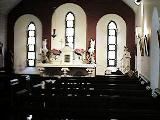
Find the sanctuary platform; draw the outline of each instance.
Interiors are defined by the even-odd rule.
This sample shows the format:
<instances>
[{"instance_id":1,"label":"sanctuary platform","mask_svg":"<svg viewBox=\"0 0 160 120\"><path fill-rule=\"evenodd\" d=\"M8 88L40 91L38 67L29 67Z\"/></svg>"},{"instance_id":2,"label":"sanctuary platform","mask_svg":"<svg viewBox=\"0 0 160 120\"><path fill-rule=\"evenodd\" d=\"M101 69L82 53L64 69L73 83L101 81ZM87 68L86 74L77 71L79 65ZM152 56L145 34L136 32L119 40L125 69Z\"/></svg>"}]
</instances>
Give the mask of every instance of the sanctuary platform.
<instances>
[{"instance_id":1,"label":"sanctuary platform","mask_svg":"<svg viewBox=\"0 0 160 120\"><path fill-rule=\"evenodd\" d=\"M38 62L37 67L40 72L41 76L61 76L68 77L73 76L71 77L76 76L82 76L91 77L95 77L95 72L96 64L57 64L43 63L39 63Z\"/></svg>"}]
</instances>

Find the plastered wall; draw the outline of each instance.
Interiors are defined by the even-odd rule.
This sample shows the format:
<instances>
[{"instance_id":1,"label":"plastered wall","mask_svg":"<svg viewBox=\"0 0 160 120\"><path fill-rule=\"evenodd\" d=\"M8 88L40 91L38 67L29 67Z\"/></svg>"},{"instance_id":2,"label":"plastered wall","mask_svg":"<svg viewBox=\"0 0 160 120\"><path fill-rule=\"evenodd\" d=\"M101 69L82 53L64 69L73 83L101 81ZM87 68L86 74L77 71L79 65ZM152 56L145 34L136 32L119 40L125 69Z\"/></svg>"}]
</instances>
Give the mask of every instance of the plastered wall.
<instances>
[{"instance_id":1,"label":"plastered wall","mask_svg":"<svg viewBox=\"0 0 160 120\"><path fill-rule=\"evenodd\" d=\"M27 54L26 56L27 51L26 53L27 36L27 28L30 22L34 22L36 27L36 59L38 60L40 56L39 55L40 48L42 44L41 45L42 41L42 27L41 23L38 18L33 15L29 14L28 14L21 16L16 22L14 28L14 67L15 73L20 73L24 74L25 73L32 74L36 73L36 72L36 68L34 68L35 70L28 70L30 69L26 67L26 60Z\"/></svg>"},{"instance_id":2,"label":"plastered wall","mask_svg":"<svg viewBox=\"0 0 160 120\"><path fill-rule=\"evenodd\" d=\"M118 69L116 68L120 68L121 63L120 60L121 60L123 56L124 46L126 46L126 24L124 20L119 16L115 14L108 14L100 18L100 19L97 24L96 33L97 33L96 42L96 74L99 75L104 75L106 69L107 70L112 70L110 71L114 72ZM117 67L107 67L107 33L107 26L108 24L111 20L116 22L115 23L117 24Z\"/></svg>"},{"instance_id":3,"label":"plastered wall","mask_svg":"<svg viewBox=\"0 0 160 120\"><path fill-rule=\"evenodd\" d=\"M60 6L54 11L52 19L52 30L55 29L56 29L56 36L55 38L51 38L51 49L55 48L58 49L62 49L65 45L65 19L66 15L68 12L72 12L74 14L75 18L75 48L82 48L86 50L86 15L82 8L79 6L75 4L71 3L66 3Z\"/></svg>"}]
</instances>

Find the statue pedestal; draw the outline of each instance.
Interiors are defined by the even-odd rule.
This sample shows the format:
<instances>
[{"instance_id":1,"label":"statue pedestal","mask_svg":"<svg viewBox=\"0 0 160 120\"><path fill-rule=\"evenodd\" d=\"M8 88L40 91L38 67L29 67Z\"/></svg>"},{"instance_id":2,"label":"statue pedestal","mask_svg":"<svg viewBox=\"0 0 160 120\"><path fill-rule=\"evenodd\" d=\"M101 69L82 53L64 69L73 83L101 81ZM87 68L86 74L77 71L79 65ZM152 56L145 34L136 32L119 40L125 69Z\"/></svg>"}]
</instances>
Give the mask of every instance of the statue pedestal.
<instances>
[{"instance_id":1,"label":"statue pedestal","mask_svg":"<svg viewBox=\"0 0 160 120\"><path fill-rule=\"evenodd\" d=\"M67 77L67 72L70 70L67 68L62 68L61 70L63 73L64 74L60 76Z\"/></svg>"},{"instance_id":2,"label":"statue pedestal","mask_svg":"<svg viewBox=\"0 0 160 120\"><path fill-rule=\"evenodd\" d=\"M93 74L94 71L95 73L95 69L91 68L87 68L86 70L88 73L89 78L90 77L94 77Z\"/></svg>"}]
</instances>

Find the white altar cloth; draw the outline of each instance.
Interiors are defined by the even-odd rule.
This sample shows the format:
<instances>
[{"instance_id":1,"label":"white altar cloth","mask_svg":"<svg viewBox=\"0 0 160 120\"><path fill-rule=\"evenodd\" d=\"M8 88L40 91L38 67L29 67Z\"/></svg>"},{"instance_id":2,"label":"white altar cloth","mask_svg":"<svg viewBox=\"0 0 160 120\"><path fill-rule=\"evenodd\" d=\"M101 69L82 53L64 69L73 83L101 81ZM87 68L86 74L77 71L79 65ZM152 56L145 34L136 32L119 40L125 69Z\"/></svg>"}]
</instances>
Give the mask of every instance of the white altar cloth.
<instances>
[{"instance_id":1,"label":"white altar cloth","mask_svg":"<svg viewBox=\"0 0 160 120\"><path fill-rule=\"evenodd\" d=\"M39 63L38 62L37 67L59 67L63 68L67 67L67 68L71 67L84 68L95 68L96 66L96 64L57 64L43 63Z\"/></svg>"}]
</instances>

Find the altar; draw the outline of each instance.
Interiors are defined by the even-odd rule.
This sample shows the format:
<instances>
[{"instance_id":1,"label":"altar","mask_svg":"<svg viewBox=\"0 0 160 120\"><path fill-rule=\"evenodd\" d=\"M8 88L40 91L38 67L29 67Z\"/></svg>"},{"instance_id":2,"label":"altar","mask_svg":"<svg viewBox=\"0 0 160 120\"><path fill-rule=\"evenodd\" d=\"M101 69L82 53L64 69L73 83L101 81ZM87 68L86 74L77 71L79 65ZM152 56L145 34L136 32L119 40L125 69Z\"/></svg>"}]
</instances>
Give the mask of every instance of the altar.
<instances>
[{"instance_id":1,"label":"altar","mask_svg":"<svg viewBox=\"0 0 160 120\"><path fill-rule=\"evenodd\" d=\"M42 51L41 49L40 55L39 53L41 59L37 62L36 66L40 72L40 75L43 76L52 76L69 77L78 76L95 77L95 70L96 66L94 58L95 44L95 40L91 39L91 43L90 48L87 52L84 48L72 48L71 46L67 45L60 49L53 48L50 50L48 50L46 44L47 44L47 40L45 39L43 42ZM86 54L88 51L88 55Z\"/></svg>"},{"instance_id":2,"label":"altar","mask_svg":"<svg viewBox=\"0 0 160 120\"><path fill-rule=\"evenodd\" d=\"M56 65L58 64L43 63L39 63L38 62L37 67L40 72L40 75L43 76L54 76L67 77L80 76L91 77L95 77L95 69L96 65L94 64L62 64Z\"/></svg>"}]
</instances>

